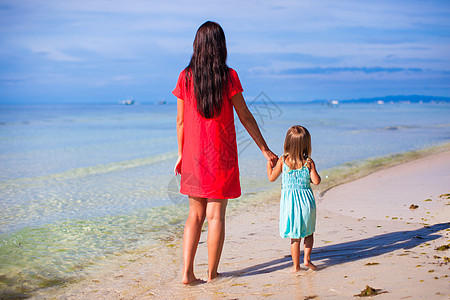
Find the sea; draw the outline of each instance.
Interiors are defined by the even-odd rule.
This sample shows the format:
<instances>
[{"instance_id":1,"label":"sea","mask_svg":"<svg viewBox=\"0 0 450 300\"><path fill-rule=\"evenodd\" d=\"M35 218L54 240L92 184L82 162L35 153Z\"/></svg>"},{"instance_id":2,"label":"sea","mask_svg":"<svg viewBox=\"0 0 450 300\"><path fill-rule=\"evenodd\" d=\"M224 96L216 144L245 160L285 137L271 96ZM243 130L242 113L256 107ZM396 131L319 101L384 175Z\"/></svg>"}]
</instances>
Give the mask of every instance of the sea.
<instances>
[{"instance_id":1,"label":"sea","mask_svg":"<svg viewBox=\"0 0 450 300\"><path fill-rule=\"evenodd\" d=\"M83 278L90 270L107 265L108 261L123 254L180 237L188 209L186 197L178 193L179 181L173 170L177 155L176 120L176 104L139 104L133 105L100 104L14 105L0 105L0 296L28 296L43 288L60 285L76 278ZM332 105L324 103L278 103L266 95L260 95L247 103L272 151L281 156L286 132L291 125L303 125L310 131L312 139L312 155L320 174L349 163L442 145L450 142L450 103L343 103ZM270 183L266 176L266 160L236 117L236 125L242 193L240 198L230 200L230 205L243 205L251 199L265 198L269 191L280 188L280 182ZM323 176L324 183L329 179Z\"/></svg>"}]
</instances>

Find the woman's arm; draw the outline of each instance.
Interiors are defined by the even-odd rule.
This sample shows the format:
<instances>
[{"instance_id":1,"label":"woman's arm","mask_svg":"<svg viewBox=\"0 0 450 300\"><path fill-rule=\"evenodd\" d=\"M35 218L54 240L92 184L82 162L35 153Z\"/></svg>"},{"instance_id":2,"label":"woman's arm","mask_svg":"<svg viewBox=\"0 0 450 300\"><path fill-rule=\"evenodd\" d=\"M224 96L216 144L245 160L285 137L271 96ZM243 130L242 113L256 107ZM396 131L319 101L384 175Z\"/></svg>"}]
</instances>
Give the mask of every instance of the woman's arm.
<instances>
[{"instance_id":1,"label":"woman's arm","mask_svg":"<svg viewBox=\"0 0 450 300\"><path fill-rule=\"evenodd\" d=\"M184 132L184 101L181 99L177 99L177 130L178 152L178 157L177 161L175 165L174 171L176 175L181 173L182 151L183 153Z\"/></svg>"},{"instance_id":2,"label":"woman's arm","mask_svg":"<svg viewBox=\"0 0 450 300\"><path fill-rule=\"evenodd\" d=\"M311 182L316 185L320 184L321 180L321 178L316 169L314 161L312 159L308 158L307 161L308 167L310 170L310 174Z\"/></svg>"},{"instance_id":3,"label":"woman's arm","mask_svg":"<svg viewBox=\"0 0 450 300\"><path fill-rule=\"evenodd\" d=\"M278 161L274 168L273 169L271 165L269 160L267 163L267 173L269 181L272 182L276 180L282 172L282 167L283 157L279 157Z\"/></svg>"},{"instance_id":4,"label":"woman's arm","mask_svg":"<svg viewBox=\"0 0 450 300\"><path fill-rule=\"evenodd\" d=\"M241 122L247 131L270 163L273 168L277 162L278 157L269 149L261 133L256 121L247 106L243 97L242 93L238 93L231 98L231 100L233 105Z\"/></svg>"}]
</instances>

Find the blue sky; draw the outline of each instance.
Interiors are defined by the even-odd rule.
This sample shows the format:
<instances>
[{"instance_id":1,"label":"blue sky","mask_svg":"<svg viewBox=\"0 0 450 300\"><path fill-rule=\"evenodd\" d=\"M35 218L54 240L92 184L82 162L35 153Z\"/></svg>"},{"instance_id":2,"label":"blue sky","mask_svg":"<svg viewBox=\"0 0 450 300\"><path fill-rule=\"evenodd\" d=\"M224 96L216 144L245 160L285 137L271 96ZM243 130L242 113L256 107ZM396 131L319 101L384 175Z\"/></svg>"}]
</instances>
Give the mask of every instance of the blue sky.
<instances>
[{"instance_id":1,"label":"blue sky","mask_svg":"<svg viewBox=\"0 0 450 300\"><path fill-rule=\"evenodd\" d=\"M142 103L154 103L162 100L175 101L171 93L179 73L187 64L192 53L192 43L197 28L206 20L218 21L225 30L228 47L228 65L237 70L244 88L244 97L251 99L263 91L275 101L306 101L320 99L349 99L390 95L411 94L450 96L450 1L246 1L143 1L130 0L124 1L0 0L0 103L77 102L114 103L132 97Z\"/></svg>"}]
</instances>

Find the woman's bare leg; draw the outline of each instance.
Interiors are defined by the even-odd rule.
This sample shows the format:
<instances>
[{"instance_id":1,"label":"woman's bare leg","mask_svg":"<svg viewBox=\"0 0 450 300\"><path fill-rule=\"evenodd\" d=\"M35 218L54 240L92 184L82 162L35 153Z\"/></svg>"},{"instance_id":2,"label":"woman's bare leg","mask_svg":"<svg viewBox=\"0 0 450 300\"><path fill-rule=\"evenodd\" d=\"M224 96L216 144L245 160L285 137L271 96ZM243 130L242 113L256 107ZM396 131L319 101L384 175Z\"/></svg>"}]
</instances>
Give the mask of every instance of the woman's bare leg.
<instances>
[{"instance_id":1,"label":"woman's bare leg","mask_svg":"<svg viewBox=\"0 0 450 300\"><path fill-rule=\"evenodd\" d=\"M202 226L204 222L206 214L207 199L203 198L195 197L189 197L189 215L188 215L184 230L183 243L183 258L184 262L182 283L187 284L191 283L197 279L194 274L194 260L195 256L201 233Z\"/></svg>"},{"instance_id":2,"label":"woman's bare leg","mask_svg":"<svg viewBox=\"0 0 450 300\"><path fill-rule=\"evenodd\" d=\"M311 261L311 254L313 246L314 240L313 234L311 234L311 235L304 238L304 265L309 268L313 270L317 269L316 268L316 267Z\"/></svg>"},{"instance_id":3,"label":"woman's bare leg","mask_svg":"<svg viewBox=\"0 0 450 300\"><path fill-rule=\"evenodd\" d=\"M208 203L206 208L206 212L208 223L208 236L207 240L208 250L208 264L209 268L208 275L208 282L217 277L218 275L217 271L223 247L224 243L225 233L225 218L226 208L228 201L227 199L208 199Z\"/></svg>"},{"instance_id":4,"label":"woman's bare leg","mask_svg":"<svg viewBox=\"0 0 450 300\"><path fill-rule=\"evenodd\" d=\"M292 272L295 272L293 273L300 271L300 243L301 239L291 239L291 253L293 264L293 268Z\"/></svg>"}]
</instances>

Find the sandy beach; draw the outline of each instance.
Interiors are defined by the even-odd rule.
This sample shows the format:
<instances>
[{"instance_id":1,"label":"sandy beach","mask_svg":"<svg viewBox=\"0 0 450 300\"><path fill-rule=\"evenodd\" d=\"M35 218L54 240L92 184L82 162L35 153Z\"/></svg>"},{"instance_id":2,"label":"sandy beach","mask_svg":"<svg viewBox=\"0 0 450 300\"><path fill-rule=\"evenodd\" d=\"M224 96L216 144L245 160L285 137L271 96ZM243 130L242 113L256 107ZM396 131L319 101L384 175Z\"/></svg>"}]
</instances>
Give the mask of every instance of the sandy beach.
<instances>
[{"instance_id":1,"label":"sandy beach","mask_svg":"<svg viewBox=\"0 0 450 300\"><path fill-rule=\"evenodd\" d=\"M109 267L100 269L85 279L57 288L41 291L35 299L142 299L146 298L169 299L253 299L257 298L282 299L351 299L368 285L382 292L376 297L382 299L446 299L450 298L449 263L450 250L437 250L439 246L450 244L450 150L442 152L373 173L367 176L333 188L320 197L316 196L318 215L312 260L319 268L315 271L308 270L302 265L303 271L291 274L291 264L289 240L279 238L278 230L279 199L275 197L272 201L250 205L238 213L228 215L225 244L219 271L222 275L212 283L203 283L192 286L185 286L180 283L182 262L181 249L181 239L152 248L118 257L116 262ZM206 279L207 265L206 232L203 232L197 254L195 271L198 277Z\"/></svg>"}]
</instances>

